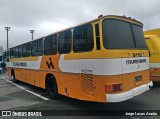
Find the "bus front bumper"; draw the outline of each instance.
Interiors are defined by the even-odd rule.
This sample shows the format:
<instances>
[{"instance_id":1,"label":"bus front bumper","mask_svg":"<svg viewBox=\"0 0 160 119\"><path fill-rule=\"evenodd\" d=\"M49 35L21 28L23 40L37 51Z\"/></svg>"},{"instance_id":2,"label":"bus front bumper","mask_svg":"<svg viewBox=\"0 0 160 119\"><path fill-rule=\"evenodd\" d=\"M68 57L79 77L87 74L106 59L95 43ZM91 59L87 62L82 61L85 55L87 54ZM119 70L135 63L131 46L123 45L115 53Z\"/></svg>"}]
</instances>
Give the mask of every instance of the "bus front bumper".
<instances>
[{"instance_id":1,"label":"bus front bumper","mask_svg":"<svg viewBox=\"0 0 160 119\"><path fill-rule=\"evenodd\" d=\"M134 97L135 96L136 96L143 93L144 92L145 92L150 89L150 87L154 86L153 85L153 82L151 81L150 83L142 85L133 89L132 89L129 91L123 93L117 94L106 94L106 101L109 102L119 102L127 100Z\"/></svg>"}]
</instances>

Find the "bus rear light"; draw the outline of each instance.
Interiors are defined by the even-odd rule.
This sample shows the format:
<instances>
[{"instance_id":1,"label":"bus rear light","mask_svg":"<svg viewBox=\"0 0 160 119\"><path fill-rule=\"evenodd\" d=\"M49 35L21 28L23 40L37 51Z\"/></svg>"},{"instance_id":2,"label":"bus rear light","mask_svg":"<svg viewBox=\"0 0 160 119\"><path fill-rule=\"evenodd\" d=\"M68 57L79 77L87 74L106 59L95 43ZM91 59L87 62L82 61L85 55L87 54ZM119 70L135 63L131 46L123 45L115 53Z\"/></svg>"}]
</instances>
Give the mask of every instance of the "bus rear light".
<instances>
[{"instance_id":1,"label":"bus rear light","mask_svg":"<svg viewBox=\"0 0 160 119\"><path fill-rule=\"evenodd\" d=\"M110 92L121 91L122 89L122 83L118 84L115 84L105 85L105 88L106 92Z\"/></svg>"},{"instance_id":2,"label":"bus rear light","mask_svg":"<svg viewBox=\"0 0 160 119\"><path fill-rule=\"evenodd\" d=\"M105 85L105 88L106 92L112 92L113 90L113 86L111 85Z\"/></svg>"},{"instance_id":3,"label":"bus rear light","mask_svg":"<svg viewBox=\"0 0 160 119\"><path fill-rule=\"evenodd\" d=\"M113 85L113 89L114 91L118 91L122 90L122 83L120 84L115 84Z\"/></svg>"}]
</instances>

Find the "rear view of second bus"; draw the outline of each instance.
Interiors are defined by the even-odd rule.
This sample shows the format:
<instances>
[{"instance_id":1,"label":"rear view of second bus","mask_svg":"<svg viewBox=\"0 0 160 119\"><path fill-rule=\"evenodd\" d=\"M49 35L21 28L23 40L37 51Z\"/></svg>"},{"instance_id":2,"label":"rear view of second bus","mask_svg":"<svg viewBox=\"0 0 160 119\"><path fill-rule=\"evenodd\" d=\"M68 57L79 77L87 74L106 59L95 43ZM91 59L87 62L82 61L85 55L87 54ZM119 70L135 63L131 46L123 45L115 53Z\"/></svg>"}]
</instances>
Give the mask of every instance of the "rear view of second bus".
<instances>
[{"instance_id":1,"label":"rear view of second bus","mask_svg":"<svg viewBox=\"0 0 160 119\"><path fill-rule=\"evenodd\" d=\"M160 81L160 29L156 29L147 31L144 32L146 41L150 54L150 79L153 81Z\"/></svg>"}]
</instances>

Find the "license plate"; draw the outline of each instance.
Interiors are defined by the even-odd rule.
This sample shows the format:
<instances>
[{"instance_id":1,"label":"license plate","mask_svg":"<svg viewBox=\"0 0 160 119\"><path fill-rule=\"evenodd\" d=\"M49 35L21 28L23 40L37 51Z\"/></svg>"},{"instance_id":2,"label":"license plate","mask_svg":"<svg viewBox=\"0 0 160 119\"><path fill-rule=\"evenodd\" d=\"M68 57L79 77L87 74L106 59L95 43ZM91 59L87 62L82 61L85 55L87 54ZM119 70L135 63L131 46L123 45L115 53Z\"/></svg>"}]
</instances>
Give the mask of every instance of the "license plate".
<instances>
[{"instance_id":1,"label":"license plate","mask_svg":"<svg viewBox=\"0 0 160 119\"><path fill-rule=\"evenodd\" d=\"M142 80L142 75L138 76L135 77L135 82L138 82Z\"/></svg>"}]
</instances>

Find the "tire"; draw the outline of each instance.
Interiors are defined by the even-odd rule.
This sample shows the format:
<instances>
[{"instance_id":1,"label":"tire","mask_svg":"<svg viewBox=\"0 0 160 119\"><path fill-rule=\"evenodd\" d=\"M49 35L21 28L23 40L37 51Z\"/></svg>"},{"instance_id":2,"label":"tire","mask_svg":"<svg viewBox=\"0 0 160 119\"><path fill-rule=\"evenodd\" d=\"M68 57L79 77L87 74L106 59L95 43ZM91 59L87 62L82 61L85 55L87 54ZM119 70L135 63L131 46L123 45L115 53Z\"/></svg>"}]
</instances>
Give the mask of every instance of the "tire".
<instances>
[{"instance_id":1,"label":"tire","mask_svg":"<svg viewBox=\"0 0 160 119\"><path fill-rule=\"evenodd\" d=\"M54 99L55 100L59 99L59 96L57 84L55 79L54 76L49 76L47 79L46 86L47 92L50 98Z\"/></svg>"},{"instance_id":2,"label":"tire","mask_svg":"<svg viewBox=\"0 0 160 119\"><path fill-rule=\"evenodd\" d=\"M17 83L18 82L15 77L15 73L13 72L11 76L12 79L14 83Z\"/></svg>"}]
</instances>

